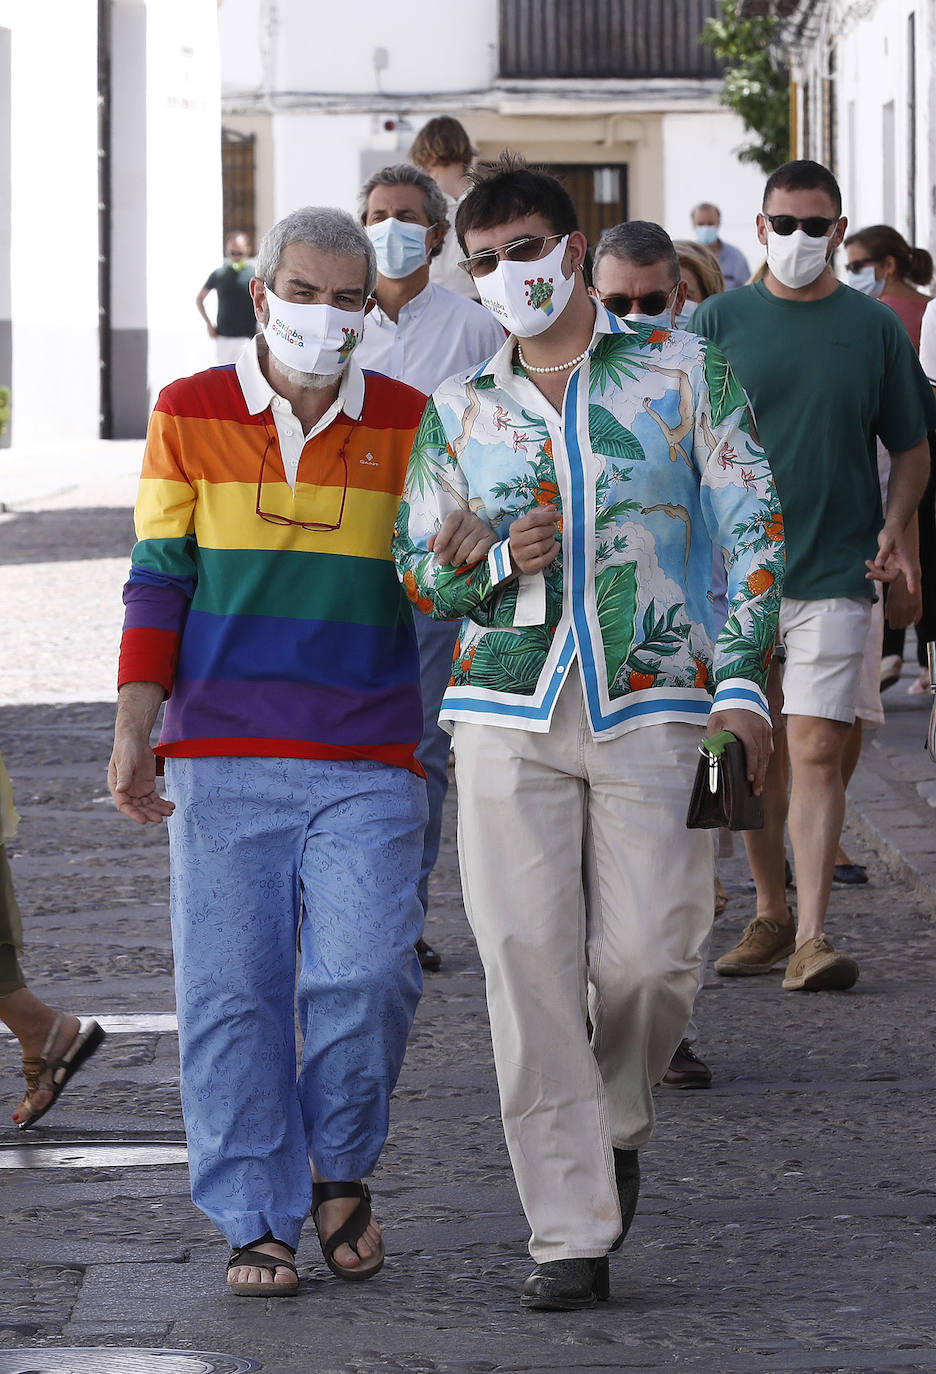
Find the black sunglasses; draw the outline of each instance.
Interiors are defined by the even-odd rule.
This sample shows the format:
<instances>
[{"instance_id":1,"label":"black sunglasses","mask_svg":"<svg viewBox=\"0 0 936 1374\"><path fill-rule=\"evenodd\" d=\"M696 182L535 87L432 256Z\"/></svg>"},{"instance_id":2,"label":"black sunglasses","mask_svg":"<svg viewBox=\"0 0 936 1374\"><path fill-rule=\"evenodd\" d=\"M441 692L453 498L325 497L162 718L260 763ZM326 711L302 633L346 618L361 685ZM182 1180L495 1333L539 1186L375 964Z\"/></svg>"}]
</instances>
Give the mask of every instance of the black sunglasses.
<instances>
[{"instance_id":1,"label":"black sunglasses","mask_svg":"<svg viewBox=\"0 0 936 1374\"><path fill-rule=\"evenodd\" d=\"M636 313L652 316L660 314L666 309L671 297L678 287L678 282L669 292L655 291L639 297L629 297L623 294L611 294L601 298L601 304L611 313L619 317L624 317L630 313L632 306L636 307Z\"/></svg>"},{"instance_id":2,"label":"black sunglasses","mask_svg":"<svg viewBox=\"0 0 936 1374\"><path fill-rule=\"evenodd\" d=\"M825 236L831 227L839 222L840 216L832 218L827 218L816 216L801 218L785 214L769 214L764 211L764 217L770 224L775 233L783 237L790 236L799 226L810 238L819 238Z\"/></svg>"}]
</instances>

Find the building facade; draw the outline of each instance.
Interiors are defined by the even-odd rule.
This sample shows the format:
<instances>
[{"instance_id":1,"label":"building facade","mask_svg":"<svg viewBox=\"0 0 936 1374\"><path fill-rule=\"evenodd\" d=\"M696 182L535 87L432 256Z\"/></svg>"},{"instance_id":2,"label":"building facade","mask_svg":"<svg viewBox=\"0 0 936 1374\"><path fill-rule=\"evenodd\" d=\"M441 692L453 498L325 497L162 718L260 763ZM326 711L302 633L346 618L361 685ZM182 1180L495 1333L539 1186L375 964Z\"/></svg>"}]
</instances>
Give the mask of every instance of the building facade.
<instances>
[{"instance_id":1,"label":"building facade","mask_svg":"<svg viewBox=\"0 0 936 1374\"><path fill-rule=\"evenodd\" d=\"M704 198L722 208L724 236L757 261L753 226L762 177L735 157L745 138L741 122L718 102L721 84L717 63L698 37L705 20L716 11L716 0L521 0L478 0L459 8L429 0L400 0L394 7L372 0L327 10L298 0L220 0L223 119L227 162L228 227L262 232L278 217L302 203L326 203L355 209L358 187L378 167L405 159L414 135L429 117L447 112L462 120L483 158L509 147L562 171L590 237L626 217L661 221L675 236L690 236L690 208Z\"/></svg>"},{"instance_id":2,"label":"building facade","mask_svg":"<svg viewBox=\"0 0 936 1374\"><path fill-rule=\"evenodd\" d=\"M852 229L883 222L897 228L911 244L936 249L936 0L745 0L744 13L770 13L781 21L779 42L792 67L793 156L811 158L831 167L841 184L845 211Z\"/></svg>"},{"instance_id":3,"label":"building facade","mask_svg":"<svg viewBox=\"0 0 936 1374\"><path fill-rule=\"evenodd\" d=\"M12 387L12 420L5 442L32 448L71 439L141 437L155 392L168 380L211 363L210 342L194 308L194 295L221 257L220 86L216 0L0 0L0 383Z\"/></svg>"}]
</instances>

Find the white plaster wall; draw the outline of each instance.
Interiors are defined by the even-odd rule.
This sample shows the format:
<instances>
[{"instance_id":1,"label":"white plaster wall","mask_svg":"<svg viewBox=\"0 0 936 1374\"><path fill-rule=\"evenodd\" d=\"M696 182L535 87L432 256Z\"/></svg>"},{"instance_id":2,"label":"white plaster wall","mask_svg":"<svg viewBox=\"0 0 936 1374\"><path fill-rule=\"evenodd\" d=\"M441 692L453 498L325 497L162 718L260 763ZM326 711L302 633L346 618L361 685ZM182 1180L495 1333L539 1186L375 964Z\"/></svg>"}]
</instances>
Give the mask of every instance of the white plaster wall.
<instances>
[{"instance_id":1,"label":"white plaster wall","mask_svg":"<svg viewBox=\"0 0 936 1374\"><path fill-rule=\"evenodd\" d=\"M274 117L274 141L276 164L275 187L275 215L277 219L294 209L308 204L338 206L355 214L359 189L371 169L368 159L372 152L380 166L406 159L396 134L387 135L380 131L378 118L368 115L302 113L293 115L280 114ZM413 135L407 134L406 148Z\"/></svg>"},{"instance_id":2,"label":"white plaster wall","mask_svg":"<svg viewBox=\"0 0 936 1374\"><path fill-rule=\"evenodd\" d=\"M152 397L169 381L214 364L214 351L193 300L211 270L223 260L220 146L220 79L217 34L216 0L149 0L147 11L147 317L149 328L149 378Z\"/></svg>"},{"instance_id":3,"label":"white plaster wall","mask_svg":"<svg viewBox=\"0 0 936 1374\"><path fill-rule=\"evenodd\" d=\"M745 255L753 272L760 264L763 251L757 241L754 225L756 213L760 208L765 177L757 166L739 162L736 151L748 141L742 122L728 109L720 109L709 112L668 113L663 116L663 158L662 165L664 226L673 238L694 238L690 218L692 208L701 201L708 200L719 206L722 217L722 239L738 247Z\"/></svg>"},{"instance_id":4,"label":"white plaster wall","mask_svg":"<svg viewBox=\"0 0 936 1374\"><path fill-rule=\"evenodd\" d=\"M48 6L17 2L0 11L0 22L12 29L11 130L11 293L13 341L13 442L21 446L69 437L96 438L99 408L97 165L97 7L93 0L73 0L55 5L55 41L50 43Z\"/></svg>"},{"instance_id":5,"label":"white plaster wall","mask_svg":"<svg viewBox=\"0 0 936 1374\"><path fill-rule=\"evenodd\" d=\"M497 70L497 0L473 0L461 8L441 0L358 0L353 4L326 5L317 0L222 0L219 17L226 93L261 91L287 96L305 92L320 94L388 92L405 94L478 90L489 86ZM374 51L383 50L386 65L375 70Z\"/></svg>"}]
</instances>

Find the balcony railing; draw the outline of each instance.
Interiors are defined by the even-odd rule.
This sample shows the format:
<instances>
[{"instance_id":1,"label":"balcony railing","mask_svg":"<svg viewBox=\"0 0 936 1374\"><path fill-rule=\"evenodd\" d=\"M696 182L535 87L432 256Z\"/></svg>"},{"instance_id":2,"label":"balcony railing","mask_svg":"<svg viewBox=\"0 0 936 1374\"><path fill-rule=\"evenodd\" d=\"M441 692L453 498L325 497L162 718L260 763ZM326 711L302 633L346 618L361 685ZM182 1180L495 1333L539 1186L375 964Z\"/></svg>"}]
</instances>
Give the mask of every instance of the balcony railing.
<instances>
[{"instance_id":1,"label":"balcony railing","mask_svg":"<svg viewBox=\"0 0 936 1374\"><path fill-rule=\"evenodd\" d=\"M709 48L699 41L706 20L719 12L718 0L500 0L500 74L501 80L536 79L718 79L723 69Z\"/></svg>"}]
</instances>

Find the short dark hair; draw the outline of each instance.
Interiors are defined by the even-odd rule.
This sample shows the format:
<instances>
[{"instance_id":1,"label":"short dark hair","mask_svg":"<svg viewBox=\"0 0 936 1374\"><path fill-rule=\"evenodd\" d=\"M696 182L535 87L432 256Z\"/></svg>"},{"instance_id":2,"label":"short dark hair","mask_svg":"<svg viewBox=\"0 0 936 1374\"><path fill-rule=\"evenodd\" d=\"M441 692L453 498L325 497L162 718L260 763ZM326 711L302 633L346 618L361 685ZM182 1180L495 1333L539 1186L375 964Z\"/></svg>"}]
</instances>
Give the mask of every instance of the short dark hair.
<instances>
[{"instance_id":1,"label":"short dark hair","mask_svg":"<svg viewBox=\"0 0 936 1374\"><path fill-rule=\"evenodd\" d=\"M602 231L594 256L593 273L597 273L600 262L606 255L641 266L650 266L660 262L665 263L670 269L673 281L678 282L680 275L680 266L673 242L667 232L658 224L648 221L632 220L610 227Z\"/></svg>"},{"instance_id":2,"label":"short dark hair","mask_svg":"<svg viewBox=\"0 0 936 1374\"><path fill-rule=\"evenodd\" d=\"M558 179L541 167L531 166L517 154L504 150L496 161L479 163L468 175L472 186L459 205L455 222L456 233L463 252L468 253L465 237L469 230L485 229L533 214L542 214L556 234L565 235L579 229L575 206L568 192Z\"/></svg>"},{"instance_id":3,"label":"short dark hair","mask_svg":"<svg viewBox=\"0 0 936 1374\"><path fill-rule=\"evenodd\" d=\"M767 202L773 190L820 190L826 193L833 205L837 216L841 216L842 206L841 192L837 181L832 172L822 165L813 161L804 159L787 162L773 172L768 179L764 191L762 208L766 207Z\"/></svg>"}]
</instances>

